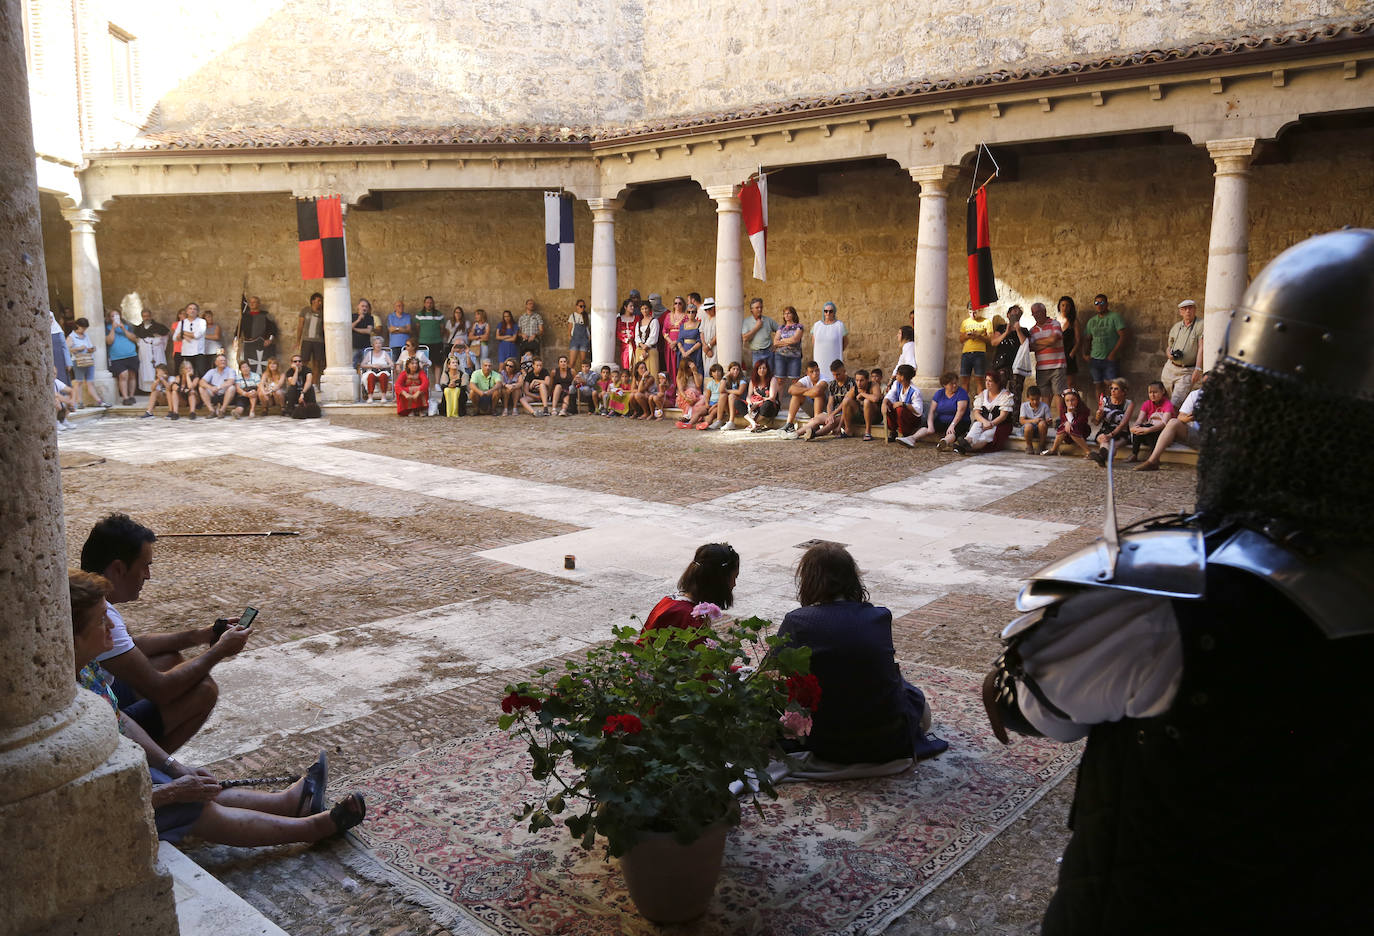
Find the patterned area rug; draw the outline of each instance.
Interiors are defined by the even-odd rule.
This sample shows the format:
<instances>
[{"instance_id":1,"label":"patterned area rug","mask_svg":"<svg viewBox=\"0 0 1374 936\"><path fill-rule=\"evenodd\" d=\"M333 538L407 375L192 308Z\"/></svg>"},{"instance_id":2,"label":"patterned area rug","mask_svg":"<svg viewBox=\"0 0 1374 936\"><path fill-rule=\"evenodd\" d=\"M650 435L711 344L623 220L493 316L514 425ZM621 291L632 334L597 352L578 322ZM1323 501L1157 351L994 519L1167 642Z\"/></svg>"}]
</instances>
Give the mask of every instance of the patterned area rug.
<instances>
[{"instance_id":1,"label":"patterned area rug","mask_svg":"<svg viewBox=\"0 0 1374 936\"><path fill-rule=\"evenodd\" d=\"M1067 775L1077 761L1080 747L1018 737L1010 748L999 745L987 727L980 696L981 676L909 664L903 671L926 692L935 715L935 733L951 742L949 752L900 776L840 782L784 784L778 801L762 800L763 816L748 808L728 839L722 877L705 919L676 930L704 934L876 934L919 901ZM532 835L511 816L540 789L528 776L526 751L502 733L494 732L453 742L350 778L345 785L367 791L369 818L352 836L363 850L348 852L348 861L362 874L392 883L457 934L593 936L663 932L637 915L616 863L576 847L561 826Z\"/></svg>"}]
</instances>

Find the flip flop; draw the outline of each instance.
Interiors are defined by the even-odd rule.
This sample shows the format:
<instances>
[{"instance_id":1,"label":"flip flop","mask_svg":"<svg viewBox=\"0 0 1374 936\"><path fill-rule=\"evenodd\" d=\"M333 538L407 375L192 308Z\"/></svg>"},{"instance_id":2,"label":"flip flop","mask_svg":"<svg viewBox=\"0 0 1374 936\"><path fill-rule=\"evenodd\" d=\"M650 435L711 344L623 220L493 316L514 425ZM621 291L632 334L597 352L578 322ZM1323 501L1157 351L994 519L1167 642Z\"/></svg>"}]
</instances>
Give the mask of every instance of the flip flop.
<instances>
[{"instance_id":1,"label":"flip flop","mask_svg":"<svg viewBox=\"0 0 1374 936\"><path fill-rule=\"evenodd\" d=\"M305 773L305 781L302 787L300 802L298 806L297 815L314 815L324 810L328 769L326 752L322 751L317 760ZM308 805L309 812L302 812Z\"/></svg>"}]
</instances>

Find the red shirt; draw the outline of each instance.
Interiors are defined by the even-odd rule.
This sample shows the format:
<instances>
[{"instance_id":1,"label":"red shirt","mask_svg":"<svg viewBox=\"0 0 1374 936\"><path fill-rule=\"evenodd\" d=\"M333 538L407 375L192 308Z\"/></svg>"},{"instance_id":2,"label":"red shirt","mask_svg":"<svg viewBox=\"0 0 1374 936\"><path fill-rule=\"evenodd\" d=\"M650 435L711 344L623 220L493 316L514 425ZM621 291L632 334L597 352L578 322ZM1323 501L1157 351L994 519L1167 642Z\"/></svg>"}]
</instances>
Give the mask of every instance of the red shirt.
<instances>
[{"instance_id":1,"label":"red shirt","mask_svg":"<svg viewBox=\"0 0 1374 936\"><path fill-rule=\"evenodd\" d=\"M693 628L705 626L706 622L704 618L693 617L691 612L696 603L666 595L658 602L650 613L643 627L644 631L666 627Z\"/></svg>"}]
</instances>

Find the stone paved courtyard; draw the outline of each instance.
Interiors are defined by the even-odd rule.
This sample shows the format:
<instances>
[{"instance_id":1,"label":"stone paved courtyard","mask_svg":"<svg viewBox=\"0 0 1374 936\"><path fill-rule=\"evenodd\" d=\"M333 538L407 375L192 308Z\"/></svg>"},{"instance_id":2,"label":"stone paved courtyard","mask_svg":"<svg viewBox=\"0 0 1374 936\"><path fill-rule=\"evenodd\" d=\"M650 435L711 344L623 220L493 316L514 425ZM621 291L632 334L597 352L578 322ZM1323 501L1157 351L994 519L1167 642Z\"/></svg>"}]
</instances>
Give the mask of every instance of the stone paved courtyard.
<instances>
[{"instance_id":1,"label":"stone paved courtyard","mask_svg":"<svg viewBox=\"0 0 1374 936\"><path fill-rule=\"evenodd\" d=\"M743 433L702 433L598 418L421 420L338 416L313 423L271 418L241 421L92 420L61 438L69 556L76 557L91 522L110 510L127 511L160 533L287 529L300 536L264 538L164 538L158 544L152 580L126 615L135 632L179 629L254 605L262 611L248 650L216 668L222 698L210 722L182 753L225 777L293 773L328 749L336 789L347 775L492 726L503 684L607 637L610 625L644 613L667 591L700 542L725 538L743 555L736 610L777 619L794 605L790 574L801 543L817 537L845 542L860 561L875 601L893 608L898 659L981 672L992 658L1022 579L1041 564L1093 539L1100 531L1105 473L1085 460L1033 458L1012 451L974 459L851 439L801 443ZM188 844L187 854L291 934L444 934L427 913L352 872L338 857L343 845L251 850ZM895 934L966 932L1034 933L1053 885L1073 785L1068 780L888 931ZM1117 477L1122 522L1191 505L1194 471L1171 464L1158 474ZM578 557L574 571L562 568L565 553Z\"/></svg>"}]
</instances>

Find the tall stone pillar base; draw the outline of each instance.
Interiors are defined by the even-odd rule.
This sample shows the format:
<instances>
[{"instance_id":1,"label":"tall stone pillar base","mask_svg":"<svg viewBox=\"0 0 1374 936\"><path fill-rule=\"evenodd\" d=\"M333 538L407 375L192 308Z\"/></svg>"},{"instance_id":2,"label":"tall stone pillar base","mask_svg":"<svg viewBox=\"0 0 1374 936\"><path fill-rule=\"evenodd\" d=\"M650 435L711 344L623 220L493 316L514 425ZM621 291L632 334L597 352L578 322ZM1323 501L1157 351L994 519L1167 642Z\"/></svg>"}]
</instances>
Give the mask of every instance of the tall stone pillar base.
<instances>
[{"instance_id":1,"label":"tall stone pillar base","mask_svg":"<svg viewBox=\"0 0 1374 936\"><path fill-rule=\"evenodd\" d=\"M150 779L143 750L118 736L109 706L92 693L79 689L68 708L0 736L0 777L4 782L4 801L0 803L0 833L4 838L4 858L0 860L0 885L6 910L0 921L3 936L24 934L149 933L175 934L177 927L171 877L156 864L157 840L150 805ZM60 775L85 770L72 778L45 789Z\"/></svg>"},{"instance_id":2,"label":"tall stone pillar base","mask_svg":"<svg viewBox=\"0 0 1374 936\"><path fill-rule=\"evenodd\" d=\"M958 167L945 165L909 168L911 178L919 184L919 214L913 300L917 366L917 375L913 383L924 390L938 387L944 361L948 314L948 284L949 270L947 218L948 185L959 175Z\"/></svg>"}]
</instances>

